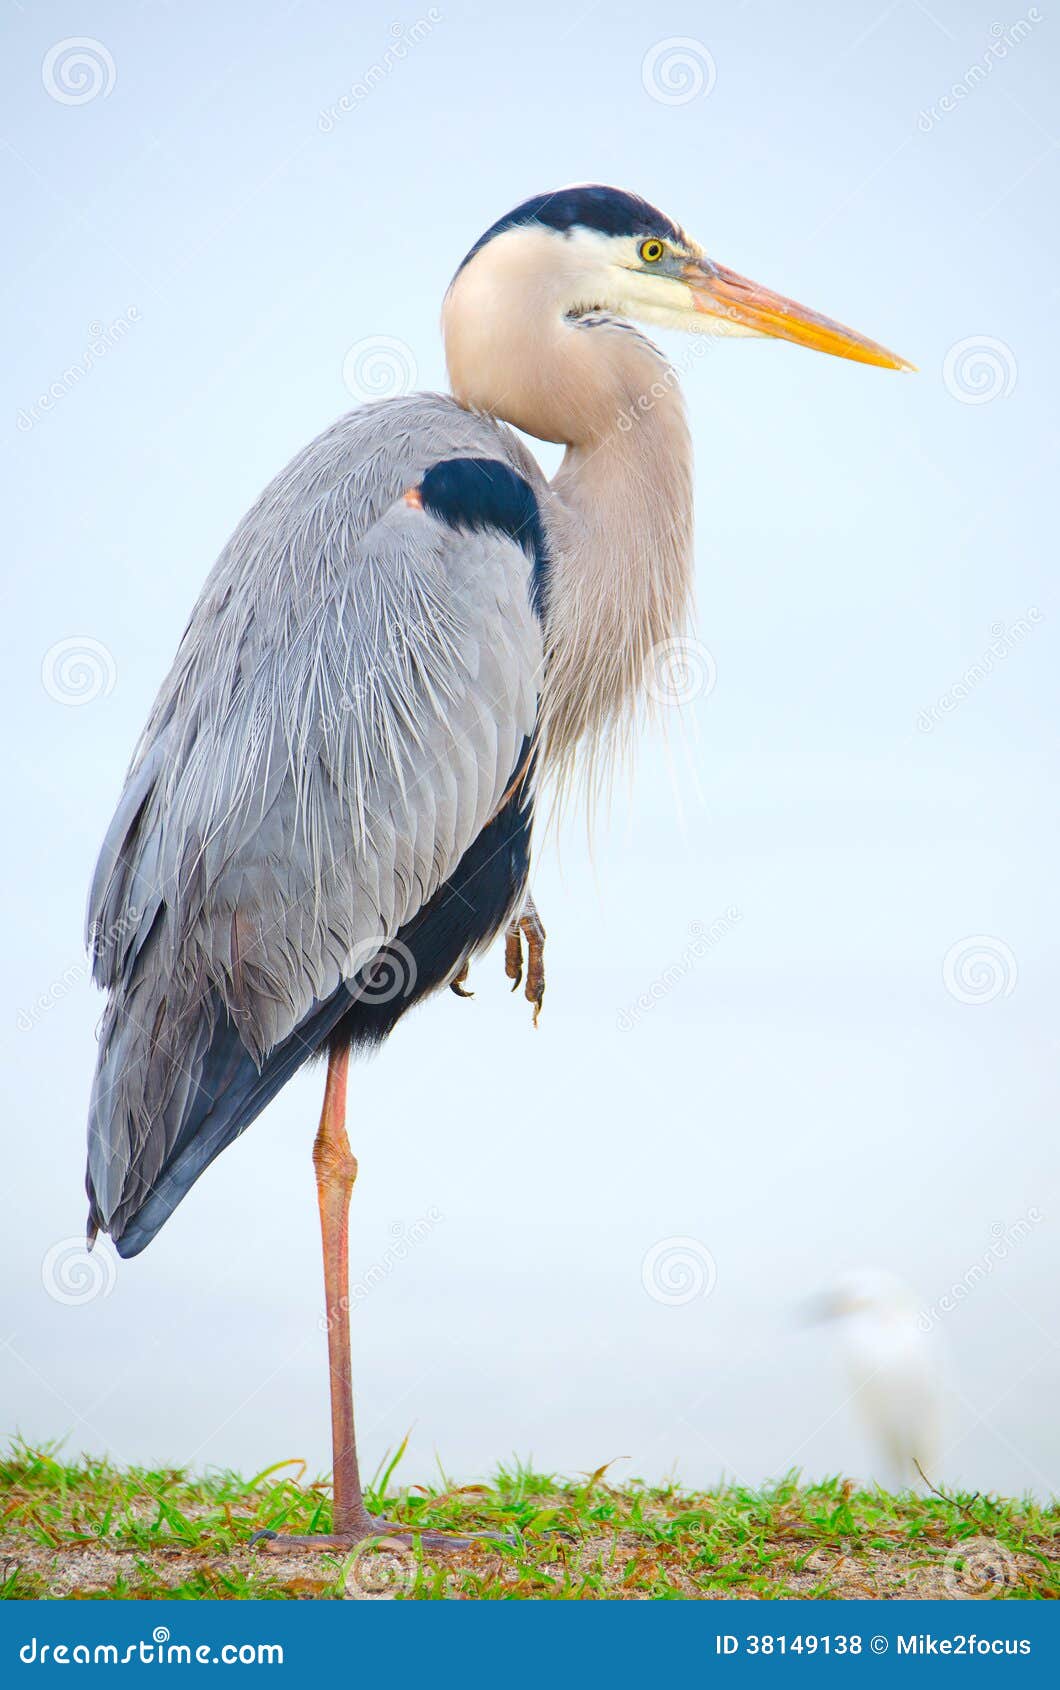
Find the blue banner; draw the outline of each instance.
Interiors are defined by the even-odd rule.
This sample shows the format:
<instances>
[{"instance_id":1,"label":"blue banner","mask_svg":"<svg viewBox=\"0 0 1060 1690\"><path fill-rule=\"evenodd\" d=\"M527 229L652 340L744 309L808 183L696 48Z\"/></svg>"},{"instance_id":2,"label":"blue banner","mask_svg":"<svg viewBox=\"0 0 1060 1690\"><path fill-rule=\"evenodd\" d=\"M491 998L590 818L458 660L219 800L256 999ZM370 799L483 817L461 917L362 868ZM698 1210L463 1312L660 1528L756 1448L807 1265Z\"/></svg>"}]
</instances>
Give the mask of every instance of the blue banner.
<instances>
[{"instance_id":1,"label":"blue banner","mask_svg":"<svg viewBox=\"0 0 1060 1690\"><path fill-rule=\"evenodd\" d=\"M1060 1660L1060 1610L1041 1601L661 1602L402 1602L384 1601L120 1602L16 1601L0 1605L0 1683L6 1688L54 1679L153 1677L156 1683L234 1671L240 1683L250 1674L280 1684L324 1683L336 1673L345 1684L372 1670L378 1682L497 1684L505 1688L584 1682L588 1686L648 1685L676 1679L721 1686L827 1678L837 1683L941 1682L1015 1684L1057 1683Z\"/></svg>"}]
</instances>

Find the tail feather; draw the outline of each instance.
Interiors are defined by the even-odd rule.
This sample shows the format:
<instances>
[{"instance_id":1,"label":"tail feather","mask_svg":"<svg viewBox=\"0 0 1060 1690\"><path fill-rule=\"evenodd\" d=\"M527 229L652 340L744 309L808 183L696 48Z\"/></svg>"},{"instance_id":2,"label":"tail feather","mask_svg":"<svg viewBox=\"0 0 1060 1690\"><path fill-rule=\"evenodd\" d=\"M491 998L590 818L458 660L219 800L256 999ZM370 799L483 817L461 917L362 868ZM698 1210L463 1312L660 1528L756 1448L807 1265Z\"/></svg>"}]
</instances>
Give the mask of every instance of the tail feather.
<instances>
[{"instance_id":1,"label":"tail feather","mask_svg":"<svg viewBox=\"0 0 1060 1690\"><path fill-rule=\"evenodd\" d=\"M233 1023L213 1003L214 1016L202 1019L211 1032L190 1068L182 1068L180 1090L171 1095L165 1119L156 1118L140 1151L105 1159L102 1148L131 1145L129 1124L113 1119L125 1102L121 1085L109 1081L110 1059L129 1060L128 1039L117 1039L118 1050L104 1049L92 1102L88 1186L90 1204L89 1229L108 1230L121 1257L133 1257L146 1247L203 1171L256 1118L294 1073L317 1051L350 1006L350 993L344 987L315 1007L294 1032L271 1052L259 1070ZM121 1029L143 1047L144 1029L126 1021ZM150 1061L150 1051L140 1049L141 1060Z\"/></svg>"}]
</instances>

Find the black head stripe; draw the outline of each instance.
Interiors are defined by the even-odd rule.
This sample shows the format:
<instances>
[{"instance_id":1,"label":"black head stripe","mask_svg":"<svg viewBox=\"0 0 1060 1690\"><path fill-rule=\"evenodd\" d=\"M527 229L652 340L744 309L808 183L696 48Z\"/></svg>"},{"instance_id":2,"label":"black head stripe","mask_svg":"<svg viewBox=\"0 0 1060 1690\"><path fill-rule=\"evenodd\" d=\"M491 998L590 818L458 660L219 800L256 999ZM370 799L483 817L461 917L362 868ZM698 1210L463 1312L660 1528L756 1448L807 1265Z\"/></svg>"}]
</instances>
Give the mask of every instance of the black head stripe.
<instances>
[{"instance_id":1,"label":"black head stripe","mask_svg":"<svg viewBox=\"0 0 1060 1690\"><path fill-rule=\"evenodd\" d=\"M460 270L492 239L510 229L536 224L565 233L581 228L612 236L660 236L679 242L684 240L683 233L665 214L637 195L602 185L583 185L533 197L502 217L483 234L463 260Z\"/></svg>"}]
</instances>

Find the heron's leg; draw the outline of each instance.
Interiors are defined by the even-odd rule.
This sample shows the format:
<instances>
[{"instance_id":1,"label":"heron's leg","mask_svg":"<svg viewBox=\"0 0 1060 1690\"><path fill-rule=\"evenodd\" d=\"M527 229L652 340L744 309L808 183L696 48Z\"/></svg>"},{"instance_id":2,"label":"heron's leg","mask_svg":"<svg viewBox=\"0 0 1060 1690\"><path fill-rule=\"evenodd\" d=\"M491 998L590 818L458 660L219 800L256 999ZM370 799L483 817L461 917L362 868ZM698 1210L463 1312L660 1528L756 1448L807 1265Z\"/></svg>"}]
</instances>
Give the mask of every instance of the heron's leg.
<instances>
[{"instance_id":1,"label":"heron's leg","mask_svg":"<svg viewBox=\"0 0 1060 1690\"><path fill-rule=\"evenodd\" d=\"M348 1220L350 1199L358 1168L345 1129L346 1097L349 1047L330 1050L322 1114L313 1149L322 1240L329 1363L333 1461L333 1527L330 1534L288 1535L266 1530L255 1533L251 1540L267 1553L280 1554L297 1549L337 1553L373 1538L383 1538L403 1544L421 1543L424 1549L450 1550L465 1546L474 1540L432 1531L415 1532L370 1515L364 1502L355 1441L350 1334Z\"/></svg>"},{"instance_id":2,"label":"heron's leg","mask_svg":"<svg viewBox=\"0 0 1060 1690\"><path fill-rule=\"evenodd\" d=\"M359 1166L350 1148L345 1126L349 1048L330 1050L322 1112L313 1150L322 1243L329 1366L333 1461L333 1531L337 1533L372 1525L364 1504L355 1442L349 1309L349 1205Z\"/></svg>"},{"instance_id":3,"label":"heron's leg","mask_svg":"<svg viewBox=\"0 0 1060 1690\"><path fill-rule=\"evenodd\" d=\"M525 935L527 943L527 969L524 995L534 1007L533 1026L537 1026L544 996L545 980L543 953L546 933L532 898L527 892L522 911L509 925L505 933L505 969L507 977L513 981L512 991L517 990L523 978L522 940Z\"/></svg>"},{"instance_id":4,"label":"heron's leg","mask_svg":"<svg viewBox=\"0 0 1060 1690\"><path fill-rule=\"evenodd\" d=\"M348 1220L350 1200L358 1169L345 1129L346 1100L349 1048L330 1049L323 1105L313 1151L322 1244L328 1346L333 1465L333 1533L296 1537L267 1532L254 1535L266 1550L277 1552L292 1546L334 1549L379 1533L380 1528L365 1508L359 1471L354 1424L349 1313L349 1269Z\"/></svg>"}]
</instances>

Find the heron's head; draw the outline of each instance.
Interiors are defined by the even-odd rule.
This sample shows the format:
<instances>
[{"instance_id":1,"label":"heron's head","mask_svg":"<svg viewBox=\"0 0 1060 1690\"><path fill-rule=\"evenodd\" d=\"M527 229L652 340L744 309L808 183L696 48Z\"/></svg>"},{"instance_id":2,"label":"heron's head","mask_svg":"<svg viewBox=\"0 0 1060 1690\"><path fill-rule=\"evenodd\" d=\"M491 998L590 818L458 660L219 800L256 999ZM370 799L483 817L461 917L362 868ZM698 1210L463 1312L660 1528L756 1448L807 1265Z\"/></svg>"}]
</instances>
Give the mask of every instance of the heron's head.
<instances>
[{"instance_id":1,"label":"heron's head","mask_svg":"<svg viewBox=\"0 0 1060 1690\"><path fill-rule=\"evenodd\" d=\"M486 342L491 332L509 343L528 319L539 334L551 322L584 320L603 312L658 327L702 334L779 338L840 357L892 369L911 369L905 360L843 325L746 279L714 261L678 224L637 195L601 185L583 185L533 197L496 222L469 251L452 282L443 314L451 372L462 331L473 322Z\"/></svg>"}]
</instances>

